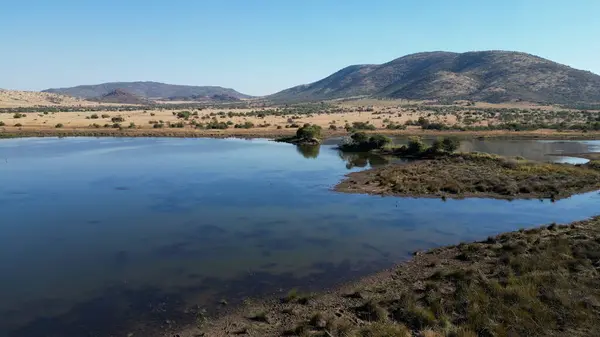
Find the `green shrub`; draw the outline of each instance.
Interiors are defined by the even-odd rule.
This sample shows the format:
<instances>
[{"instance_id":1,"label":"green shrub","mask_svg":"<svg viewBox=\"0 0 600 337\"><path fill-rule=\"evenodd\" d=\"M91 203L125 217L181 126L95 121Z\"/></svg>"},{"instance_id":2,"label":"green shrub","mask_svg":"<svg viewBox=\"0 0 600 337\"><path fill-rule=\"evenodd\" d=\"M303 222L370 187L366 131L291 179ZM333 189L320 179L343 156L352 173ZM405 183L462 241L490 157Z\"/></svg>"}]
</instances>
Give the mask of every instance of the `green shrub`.
<instances>
[{"instance_id":1,"label":"green shrub","mask_svg":"<svg viewBox=\"0 0 600 337\"><path fill-rule=\"evenodd\" d=\"M355 130L375 130L376 128L376 127L368 122L353 122L351 128Z\"/></svg>"},{"instance_id":2,"label":"green shrub","mask_svg":"<svg viewBox=\"0 0 600 337\"><path fill-rule=\"evenodd\" d=\"M238 128L249 129L254 127L254 124L251 122L248 121L242 124L236 124L235 123L234 128Z\"/></svg>"},{"instance_id":3,"label":"green shrub","mask_svg":"<svg viewBox=\"0 0 600 337\"><path fill-rule=\"evenodd\" d=\"M130 122L129 126L127 127L131 129L132 129L136 127L135 123L134 122Z\"/></svg>"},{"instance_id":4,"label":"green shrub","mask_svg":"<svg viewBox=\"0 0 600 337\"><path fill-rule=\"evenodd\" d=\"M206 129L226 129L230 126L227 123L223 122L219 122L216 120L212 120L212 121L206 124Z\"/></svg>"},{"instance_id":5,"label":"green shrub","mask_svg":"<svg viewBox=\"0 0 600 337\"><path fill-rule=\"evenodd\" d=\"M339 149L343 151L356 152L369 151L382 148L391 142L391 138L381 135L374 135L370 136L363 132L356 132L351 135L351 142L344 144L340 145Z\"/></svg>"},{"instance_id":6,"label":"green shrub","mask_svg":"<svg viewBox=\"0 0 600 337\"><path fill-rule=\"evenodd\" d=\"M321 130L322 130L320 126L316 125L305 124L304 126L298 129L296 133L296 137L303 140L320 139L321 137Z\"/></svg>"},{"instance_id":7,"label":"green shrub","mask_svg":"<svg viewBox=\"0 0 600 337\"><path fill-rule=\"evenodd\" d=\"M120 123L125 121L124 117L118 116L116 117L111 118L111 121L114 123Z\"/></svg>"},{"instance_id":8,"label":"green shrub","mask_svg":"<svg viewBox=\"0 0 600 337\"><path fill-rule=\"evenodd\" d=\"M153 126L153 128L163 128L164 124L160 123L154 123Z\"/></svg>"},{"instance_id":9,"label":"green shrub","mask_svg":"<svg viewBox=\"0 0 600 337\"><path fill-rule=\"evenodd\" d=\"M393 122L390 122L386 127L386 129L393 130L402 130L406 129L406 126L401 124L397 124Z\"/></svg>"},{"instance_id":10,"label":"green shrub","mask_svg":"<svg viewBox=\"0 0 600 337\"><path fill-rule=\"evenodd\" d=\"M91 115L90 118L93 119L98 119L99 118L98 114L95 114L95 113Z\"/></svg>"},{"instance_id":11,"label":"green shrub","mask_svg":"<svg viewBox=\"0 0 600 337\"><path fill-rule=\"evenodd\" d=\"M172 113L178 117L176 118L182 118L186 120L191 116L191 112L189 111L181 111L176 113L174 112Z\"/></svg>"},{"instance_id":12,"label":"green shrub","mask_svg":"<svg viewBox=\"0 0 600 337\"><path fill-rule=\"evenodd\" d=\"M419 154L424 152L427 148L427 146L425 145L420 137L411 137L409 140L408 144L407 151L412 154Z\"/></svg>"},{"instance_id":13,"label":"green shrub","mask_svg":"<svg viewBox=\"0 0 600 337\"><path fill-rule=\"evenodd\" d=\"M14 119L18 119L26 116L25 114L17 113L16 112L13 116Z\"/></svg>"},{"instance_id":14,"label":"green shrub","mask_svg":"<svg viewBox=\"0 0 600 337\"><path fill-rule=\"evenodd\" d=\"M457 139L452 137L445 137L442 141L442 149L447 152L451 153L456 151L459 147L461 142Z\"/></svg>"}]
</instances>

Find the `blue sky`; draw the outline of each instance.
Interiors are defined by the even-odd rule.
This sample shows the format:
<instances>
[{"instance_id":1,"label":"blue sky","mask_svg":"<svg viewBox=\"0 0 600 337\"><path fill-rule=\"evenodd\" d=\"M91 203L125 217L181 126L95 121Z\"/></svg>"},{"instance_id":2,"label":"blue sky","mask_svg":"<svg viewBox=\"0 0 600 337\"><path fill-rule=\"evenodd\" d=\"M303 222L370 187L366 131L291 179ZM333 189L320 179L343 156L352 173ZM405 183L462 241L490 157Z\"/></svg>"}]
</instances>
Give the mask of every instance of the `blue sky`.
<instances>
[{"instance_id":1,"label":"blue sky","mask_svg":"<svg viewBox=\"0 0 600 337\"><path fill-rule=\"evenodd\" d=\"M94 1L80 0L20 0L4 2L0 8L0 88L31 90L115 81L150 80L178 84L226 86L253 95L269 94L291 86L315 81L351 64L382 63L413 52L442 50L459 52L494 49L524 51L575 67L600 74L600 0L499 0L495 1L447 0L372 0L366 1L300 0L199 0L195 1L111 0Z\"/></svg>"}]
</instances>

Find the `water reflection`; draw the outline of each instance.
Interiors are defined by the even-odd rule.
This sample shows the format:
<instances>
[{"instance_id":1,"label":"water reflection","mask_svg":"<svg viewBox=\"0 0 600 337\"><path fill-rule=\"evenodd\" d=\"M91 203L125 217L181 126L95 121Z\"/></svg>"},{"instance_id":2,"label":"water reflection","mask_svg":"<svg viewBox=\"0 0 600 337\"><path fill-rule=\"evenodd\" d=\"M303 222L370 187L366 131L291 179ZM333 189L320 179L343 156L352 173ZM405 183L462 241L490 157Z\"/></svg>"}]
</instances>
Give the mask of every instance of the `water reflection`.
<instances>
[{"instance_id":1,"label":"water reflection","mask_svg":"<svg viewBox=\"0 0 600 337\"><path fill-rule=\"evenodd\" d=\"M354 153L338 151L339 157L346 162L346 169L360 168L364 168L382 166L390 163L390 159L380 155L369 153Z\"/></svg>"},{"instance_id":2,"label":"water reflection","mask_svg":"<svg viewBox=\"0 0 600 337\"><path fill-rule=\"evenodd\" d=\"M304 158L311 159L317 158L319 155L321 146L319 145L298 145L297 144L296 149Z\"/></svg>"}]
</instances>

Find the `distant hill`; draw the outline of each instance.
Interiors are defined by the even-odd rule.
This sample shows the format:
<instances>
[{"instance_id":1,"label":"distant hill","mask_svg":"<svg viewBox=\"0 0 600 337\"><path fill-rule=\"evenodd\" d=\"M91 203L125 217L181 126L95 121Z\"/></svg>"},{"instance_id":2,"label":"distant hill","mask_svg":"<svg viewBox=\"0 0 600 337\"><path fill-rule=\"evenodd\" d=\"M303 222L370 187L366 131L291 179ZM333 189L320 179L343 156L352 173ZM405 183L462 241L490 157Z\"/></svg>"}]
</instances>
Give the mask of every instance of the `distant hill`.
<instances>
[{"instance_id":1,"label":"distant hill","mask_svg":"<svg viewBox=\"0 0 600 337\"><path fill-rule=\"evenodd\" d=\"M116 89L100 97L89 99L91 100L103 103L109 103L130 104L149 104L153 102L150 100L136 96L124 90L120 89Z\"/></svg>"},{"instance_id":2,"label":"distant hill","mask_svg":"<svg viewBox=\"0 0 600 337\"><path fill-rule=\"evenodd\" d=\"M210 96L202 95L180 96L167 97L167 100L174 101L194 101L205 102L209 101L216 102L234 102L242 100L236 96L225 94L215 94Z\"/></svg>"},{"instance_id":3,"label":"distant hill","mask_svg":"<svg viewBox=\"0 0 600 337\"><path fill-rule=\"evenodd\" d=\"M49 89L42 91L45 92L62 94L89 99L90 98L99 98L112 92L119 89L141 98L152 99L166 99L172 97L185 97L196 96L209 97L215 95L228 95L239 99L244 98L249 98L250 96L240 93L232 89L215 86L196 86L176 85L154 82L113 82L94 85L83 85L74 87Z\"/></svg>"},{"instance_id":4,"label":"distant hill","mask_svg":"<svg viewBox=\"0 0 600 337\"><path fill-rule=\"evenodd\" d=\"M291 88L267 97L276 101L309 101L362 96L389 98L424 99L466 99L491 102L502 102L519 100L554 103L589 103L600 102L600 76L587 71L578 70L549 60L525 53L506 51L483 51L462 53L442 52L427 52L408 55L380 65L352 65L316 82Z\"/></svg>"},{"instance_id":5,"label":"distant hill","mask_svg":"<svg viewBox=\"0 0 600 337\"><path fill-rule=\"evenodd\" d=\"M52 106L57 105L66 106L97 105L97 103L93 103L82 99L69 96L51 93L47 93L30 91L24 91L0 89L0 108L30 107L31 106Z\"/></svg>"}]
</instances>

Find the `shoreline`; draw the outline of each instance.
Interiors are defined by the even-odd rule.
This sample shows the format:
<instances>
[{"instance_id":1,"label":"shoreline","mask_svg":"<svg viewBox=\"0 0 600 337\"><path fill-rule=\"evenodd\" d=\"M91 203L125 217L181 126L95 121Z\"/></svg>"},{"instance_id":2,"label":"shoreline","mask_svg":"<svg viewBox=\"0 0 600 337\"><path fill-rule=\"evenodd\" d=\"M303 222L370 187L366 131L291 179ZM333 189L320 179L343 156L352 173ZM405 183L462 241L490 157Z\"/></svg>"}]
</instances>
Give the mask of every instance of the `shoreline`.
<instances>
[{"instance_id":1,"label":"shoreline","mask_svg":"<svg viewBox=\"0 0 600 337\"><path fill-rule=\"evenodd\" d=\"M163 129L98 129L76 128L50 128L46 129L32 128L3 127L0 131L0 139L15 138L44 137L161 137L184 138L274 138L294 135L296 130L291 128L285 129L243 129L209 130L179 129L175 128ZM369 134L380 134L395 137L409 137L413 136L430 137L444 137L498 139L529 139L584 140L600 139L600 132L578 132L574 131L562 132L547 130L525 131L460 131L446 130L442 131L422 130L393 130L380 129L365 132ZM323 130L323 139L348 136L349 132L341 131Z\"/></svg>"},{"instance_id":2,"label":"shoreline","mask_svg":"<svg viewBox=\"0 0 600 337\"><path fill-rule=\"evenodd\" d=\"M553 224L506 232L483 240L441 247L414 253L413 257L390 268L316 294L289 293L283 298L269 298L248 302L198 326L182 330L164 331L161 336L228 336L235 335L258 336L400 336L409 332L414 336L477 336L478 332L493 328L495 332L516 330L521 334L537 327L541 320L548 320L541 331L536 331L541 335L553 335L558 331L568 331L570 336L589 336L591 331L599 331L596 305L581 310L575 304L555 302L557 294L537 294L527 291L519 292L524 282L533 282L538 287L544 287L545 282L553 282L553 291L574 296L588 296L588 301L597 301L600 297L595 273L587 276L585 282L578 278L596 269L588 262L600 252L600 215L583 220L561 225ZM570 316L570 311L578 311L579 322L561 321L557 326L557 320L564 315ZM464 311L463 296L469 297L467 304L485 309L480 313ZM522 275L514 274L515 281L502 281L504 273L522 269ZM513 326L506 318L513 317L519 313ZM541 301L534 307L529 307L530 301ZM562 269L575 264L581 267L574 269ZM554 311L557 306L568 311ZM489 286L495 287L493 291L487 290Z\"/></svg>"}]
</instances>

